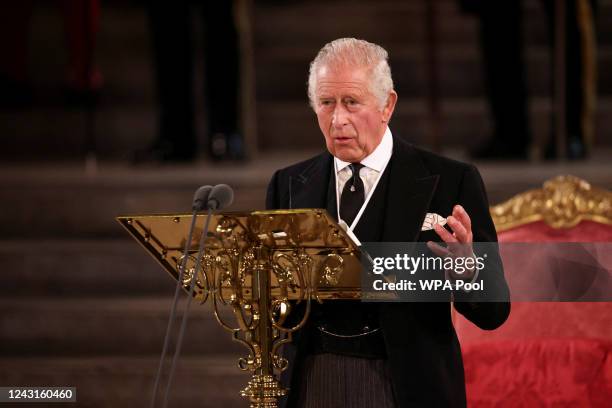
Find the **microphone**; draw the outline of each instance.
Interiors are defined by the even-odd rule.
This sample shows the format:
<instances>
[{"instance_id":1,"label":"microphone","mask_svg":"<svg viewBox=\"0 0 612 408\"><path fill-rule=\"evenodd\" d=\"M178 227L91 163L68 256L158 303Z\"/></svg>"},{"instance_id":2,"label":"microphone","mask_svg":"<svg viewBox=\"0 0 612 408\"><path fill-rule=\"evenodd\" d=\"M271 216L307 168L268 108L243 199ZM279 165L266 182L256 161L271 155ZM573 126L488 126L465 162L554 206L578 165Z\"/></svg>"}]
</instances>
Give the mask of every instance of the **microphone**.
<instances>
[{"instance_id":1,"label":"microphone","mask_svg":"<svg viewBox=\"0 0 612 408\"><path fill-rule=\"evenodd\" d=\"M160 359L153 389L150 407L154 408L155 406L165 359L168 350L169 340L177 310L178 299L182 285L188 256L189 248L191 244L197 218L197 213L205 208L208 202L209 197L213 187L208 184L197 189L192 200L192 214L188 237L185 243L182 260L178 272L177 282L169 317ZM166 394L170 391L166 388Z\"/></svg>"},{"instance_id":2,"label":"microphone","mask_svg":"<svg viewBox=\"0 0 612 408\"><path fill-rule=\"evenodd\" d=\"M162 408L167 407L175 369L180 355L187 323L195 285L206 245L206 238L208 235L209 224L213 213L218 210L225 208L232 204L234 195L231 187L225 184L219 184L213 187L205 186L198 189L194 195L193 207L194 209L194 221L197 209L207 209L207 214L205 224L200 237L199 246L194 269L194 273L189 287L187 303L183 314L173 357L171 363L167 380L166 388ZM187 256L187 246L183 260L182 271L185 267L185 260ZM177 291L174 295L178 297L178 292L179 286L177 283ZM179 283L182 282L182 273L179 279ZM191 242L191 233L188 241ZM171 315L172 321L175 315Z\"/></svg>"},{"instance_id":3,"label":"microphone","mask_svg":"<svg viewBox=\"0 0 612 408\"><path fill-rule=\"evenodd\" d=\"M197 189L194 195L192 206L192 211L202 211L206 206L209 200L209 197L213 188L213 187L209 185L205 185Z\"/></svg>"},{"instance_id":4,"label":"microphone","mask_svg":"<svg viewBox=\"0 0 612 408\"><path fill-rule=\"evenodd\" d=\"M216 210L220 210L229 206L233 203L234 194L232 188L226 184L218 184L212 188L208 197L207 205L207 209Z\"/></svg>"}]
</instances>

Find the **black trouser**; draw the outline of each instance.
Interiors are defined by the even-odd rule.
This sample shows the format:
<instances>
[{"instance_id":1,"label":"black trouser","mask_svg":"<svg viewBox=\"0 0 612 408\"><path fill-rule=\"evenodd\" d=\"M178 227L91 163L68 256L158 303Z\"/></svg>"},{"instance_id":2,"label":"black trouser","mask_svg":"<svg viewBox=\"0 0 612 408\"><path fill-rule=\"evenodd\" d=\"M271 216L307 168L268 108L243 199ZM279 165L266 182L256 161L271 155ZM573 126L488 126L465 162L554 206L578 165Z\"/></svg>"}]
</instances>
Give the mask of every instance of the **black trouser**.
<instances>
[{"instance_id":1,"label":"black trouser","mask_svg":"<svg viewBox=\"0 0 612 408\"><path fill-rule=\"evenodd\" d=\"M230 134L237 132L239 105L239 40L233 14L233 0L213 1L195 1L179 0L171 2L154 1L147 2L153 43L153 49L159 106L159 141L171 143L176 149L192 149L196 147L193 86L194 80L194 64L195 60L193 51L192 12L197 4L203 23L204 90L208 136L218 133Z\"/></svg>"},{"instance_id":2,"label":"black trouser","mask_svg":"<svg viewBox=\"0 0 612 408\"><path fill-rule=\"evenodd\" d=\"M397 407L394 396L391 375L387 360L361 358L332 354L315 354L306 356L302 371L296 374L299 378L297 389L290 391L297 393L297 397L292 398L288 408L393 408Z\"/></svg>"},{"instance_id":3,"label":"black trouser","mask_svg":"<svg viewBox=\"0 0 612 408\"><path fill-rule=\"evenodd\" d=\"M462 0L462 4L471 11L476 13L480 20L480 44L483 56L486 90L494 123L494 138L505 146L518 149L527 147L531 141L529 129L522 34L522 17L521 2L517 0L497 0L493 1L471 0ZM565 54L566 84L566 128L568 139L583 139L583 113L585 106L582 48L582 35L579 27L577 5L577 0L568 0L563 2L566 8L566 50ZM551 48L554 43L555 21L555 0L543 0L543 4L548 18ZM596 2L592 0L587 3L593 11ZM554 70L551 70L551 84L554 80Z\"/></svg>"}]
</instances>

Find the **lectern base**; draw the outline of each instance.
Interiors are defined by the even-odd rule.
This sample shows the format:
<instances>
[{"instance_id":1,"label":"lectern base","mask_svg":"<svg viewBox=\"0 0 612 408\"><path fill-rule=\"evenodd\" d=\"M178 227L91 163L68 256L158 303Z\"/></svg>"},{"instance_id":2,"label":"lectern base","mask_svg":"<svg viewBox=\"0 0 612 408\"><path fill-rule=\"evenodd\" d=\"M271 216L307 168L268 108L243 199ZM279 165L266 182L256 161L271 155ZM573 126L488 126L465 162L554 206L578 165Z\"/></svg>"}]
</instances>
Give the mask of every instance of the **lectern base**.
<instances>
[{"instance_id":1,"label":"lectern base","mask_svg":"<svg viewBox=\"0 0 612 408\"><path fill-rule=\"evenodd\" d=\"M282 387L278 381L271 375L265 375L255 374L249 382L247 387L240 392L241 397L249 398L251 403L249 408L277 408L278 404L277 403L278 398L286 395L288 390Z\"/></svg>"}]
</instances>

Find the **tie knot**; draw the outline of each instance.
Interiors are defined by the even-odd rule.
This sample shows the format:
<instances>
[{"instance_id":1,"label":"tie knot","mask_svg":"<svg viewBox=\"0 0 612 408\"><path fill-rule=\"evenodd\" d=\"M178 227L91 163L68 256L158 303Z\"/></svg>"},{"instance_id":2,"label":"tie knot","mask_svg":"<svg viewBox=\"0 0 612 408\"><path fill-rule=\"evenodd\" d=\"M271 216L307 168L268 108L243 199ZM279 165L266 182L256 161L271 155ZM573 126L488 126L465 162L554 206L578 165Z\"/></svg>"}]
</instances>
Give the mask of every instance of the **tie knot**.
<instances>
[{"instance_id":1,"label":"tie knot","mask_svg":"<svg viewBox=\"0 0 612 408\"><path fill-rule=\"evenodd\" d=\"M351 170L353 175L358 175L360 170L360 169L364 167L364 165L360 163L350 163L349 166Z\"/></svg>"}]
</instances>

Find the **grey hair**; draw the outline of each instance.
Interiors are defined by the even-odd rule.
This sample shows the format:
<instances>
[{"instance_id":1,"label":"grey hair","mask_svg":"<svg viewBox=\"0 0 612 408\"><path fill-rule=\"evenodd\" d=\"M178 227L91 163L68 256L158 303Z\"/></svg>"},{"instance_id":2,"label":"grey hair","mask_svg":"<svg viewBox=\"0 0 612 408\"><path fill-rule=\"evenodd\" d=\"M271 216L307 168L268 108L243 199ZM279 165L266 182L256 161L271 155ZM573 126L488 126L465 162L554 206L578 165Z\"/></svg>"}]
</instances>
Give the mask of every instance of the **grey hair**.
<instances>
[{"instance_id":1,"label":"grey hair","mask_svg":"<svg viewBox=\"0 0 612 408\"><path fill-rule=\"evenodd\" d=\"M343 67L368 68L371 72L371 79L369 89L375 96L378 100L381 108L385 105L389 94L393 89L393 83L390 67L388 63L388 52L379 45L362 40L353 38L340 38L328 43L320 50L315 58L310 65L308 81L308 96L311 107L315 110L316 106L315 90L316 91L318 71L323 67Z\"/></svg>"}]
</instances>

